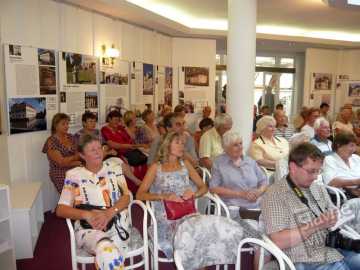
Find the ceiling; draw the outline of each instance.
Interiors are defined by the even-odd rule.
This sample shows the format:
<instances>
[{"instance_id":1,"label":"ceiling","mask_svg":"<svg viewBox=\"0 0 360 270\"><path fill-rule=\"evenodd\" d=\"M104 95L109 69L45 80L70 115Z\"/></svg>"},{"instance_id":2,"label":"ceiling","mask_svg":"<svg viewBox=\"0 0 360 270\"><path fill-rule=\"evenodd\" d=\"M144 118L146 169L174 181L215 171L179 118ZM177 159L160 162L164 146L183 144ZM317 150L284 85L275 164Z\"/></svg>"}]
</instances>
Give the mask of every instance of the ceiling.
<instances>
[{"instance_id":1,"label":"ceiling","mask_svg":"<svg viewBox=\"0 0 360 270\"><path fill-rule=\"evenodd\" d=\"M257 15L257 28L258 46L269 40L274 41L278 45L298 51L310 46L336 48L360 48L360 7L346 5L346 0L258 0ZM221 42L226 41L227 15L227 0L57 0L60 2L64 2L101 13L134 24L172 36L185 37L215 38Z\"/></svg>"}]
</instances>

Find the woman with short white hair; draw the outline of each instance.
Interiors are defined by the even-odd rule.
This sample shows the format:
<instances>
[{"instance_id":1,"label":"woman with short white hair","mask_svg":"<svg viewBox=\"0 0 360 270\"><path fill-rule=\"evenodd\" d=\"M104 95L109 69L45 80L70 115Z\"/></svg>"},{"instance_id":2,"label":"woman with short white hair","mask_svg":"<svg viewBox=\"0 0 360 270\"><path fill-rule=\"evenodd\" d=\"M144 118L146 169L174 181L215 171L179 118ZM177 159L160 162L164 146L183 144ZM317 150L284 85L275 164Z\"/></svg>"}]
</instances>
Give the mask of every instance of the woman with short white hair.
<instances>
[{"instance_id":1,"label":"woman with short white hair","mask_svg":"<svg viewBox=\"0 0 360 270\"><path fill-rule=\"evenodd\" d=\"M271 116L264 116L258 120L256 127L256 133L259 137L254 141L252 143L249 152L249 156L256 160L259 165L265 167L268 171L273 172L275 169L276 160L277 161L287 156L289 152L289 144L287 140L281 137L274 136L275 129L276 123L275 119Z\"/></svg>"},{"instance_id":2,"label":"woman with short white hair","mask_svg":"<svg viewBox=\"0 0 360 270\"><path fill-rule=\"evenodd\" d=\"M261 195L265 192L268 182L266 175L264 173L254 160L249 157L243 155L243 145L242 138L238 132L232 131L227 131L223 136L222 140L224 151L224 153L218 156L214 161L212 169L212 177L210 181L210 191L219 195L227 205L236 206L246 209L255 209L260 207L259 203ZM231 213L232 218L239 218L239 211L236 213Z\"/></svg>"}]
</instances>

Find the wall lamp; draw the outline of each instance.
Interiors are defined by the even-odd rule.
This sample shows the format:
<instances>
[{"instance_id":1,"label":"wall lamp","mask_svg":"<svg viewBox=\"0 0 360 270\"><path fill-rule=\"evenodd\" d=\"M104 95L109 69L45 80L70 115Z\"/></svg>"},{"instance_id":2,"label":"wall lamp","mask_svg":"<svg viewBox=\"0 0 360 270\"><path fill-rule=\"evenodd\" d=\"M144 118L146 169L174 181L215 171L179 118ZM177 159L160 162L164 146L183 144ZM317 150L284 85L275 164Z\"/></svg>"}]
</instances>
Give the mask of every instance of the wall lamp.
<instances>
[{"instance_id":1,"label":"wall lamp","mask_svg":"<svg viewBox=\"0 0 360 270\"><path fill-rule=\"evenodd\" d=\"M107 48L105 44L103 45L102 46L102 61L104 65L114 65L115 58L118 58L119 56L119 50L115 48L115 46L113 43L112 46Z\"/></svg>"}]
</instances>

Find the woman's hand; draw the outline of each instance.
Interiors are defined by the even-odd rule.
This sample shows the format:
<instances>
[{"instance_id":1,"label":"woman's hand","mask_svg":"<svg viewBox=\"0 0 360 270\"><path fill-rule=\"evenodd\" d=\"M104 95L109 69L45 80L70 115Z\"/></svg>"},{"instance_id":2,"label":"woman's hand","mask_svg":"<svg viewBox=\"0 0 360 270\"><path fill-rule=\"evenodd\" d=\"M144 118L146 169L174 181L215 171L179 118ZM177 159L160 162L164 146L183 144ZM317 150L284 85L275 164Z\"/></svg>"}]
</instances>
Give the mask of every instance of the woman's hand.
<instances>
[{"instance_id":1,"label":"woman's hand","mask_svg":"<svg viewBox=\"0 0 360 270\"><path fill-rule=\"evenodd\" d=\"M259 197L257 192L253 190L248 190L250 191L246 191L245 194L245 199L249 201L250 202L256 202L258 198Z\"/></svg>"},{"instance_id":2,"label":"woman's hand","mask_svg":"<svg viewBox=\"0 0 360 270\"><path fill-rule=\"evenodd\" d=\"M98 230L105 230L109 221L111 220L112 216L110 215L105 211L99 210L93 210L91 211L87 211L90 213L87 213L86 221L91 225L93 229Z\"/></svg>"},{"instance_id":3,"label":"woman's hand","mask_svg":"<svg viewBox=\"0 0 360 270\"><path fill-rule=\"evenodd\" d=\"M163 194L164 199L163 200L171 201L176 202L183 202L184 200L180 197L179 197L174 193L169 193L167 194Z\"/></svg>"},{"instance_id":4,"label":"woman's hand","mask_svg":"<svg viewBox=\"0 0 360 270\"><path fill-rule=\"evenodd\" d=\"M186 200L190 199L195 197L195 193L189 188L187 189L186 189L182 196L183 199Z\"/></svg>"}]
</instances>

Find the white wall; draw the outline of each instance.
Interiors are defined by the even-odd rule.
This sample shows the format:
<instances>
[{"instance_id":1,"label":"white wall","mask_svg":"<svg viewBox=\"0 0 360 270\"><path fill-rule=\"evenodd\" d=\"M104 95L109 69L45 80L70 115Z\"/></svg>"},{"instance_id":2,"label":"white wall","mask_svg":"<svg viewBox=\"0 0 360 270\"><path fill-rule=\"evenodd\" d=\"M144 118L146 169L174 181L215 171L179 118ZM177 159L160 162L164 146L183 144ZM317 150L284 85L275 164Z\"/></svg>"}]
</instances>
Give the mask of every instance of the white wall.
<instances>
[{"instance_id":1,"label":"white wall","mask_svg":"<svg viewBox=\"0 0 360 270\"><path fill-rule=\"evenodd\" d=\"M173 74L173 83L175 91L173 99L177 100L177 93L179 89L178 78L178 67L186 66L209 67L209 91L205 93L207 99L211 107L215 109L215 87L216 65L216 41L214 40L195 39L179 38L173 38L173 53L172 62L174 69Z\"/></svg>"},{"instance_id":2,"label":"white wall","mask_svg":"<svg viewBox=\"0 0 360 270\"><path fill-rule=\"evenodd\" d=\"M322 73L329 73L333 74L333 85L331 106L333 117L338 112L340 108L347 100L347 83L342 82L342 87L336 89L337 75L348 75L351 80L356 80L360 81L360 50L340 50L318 49L311 48L306 50L305 63L304 86L304 105L313 106L319 106L319 99L317 96L328 92L317 92L314 100L310 100L311 88L311 75L313 72Z\"/></svg>"},{"instance_id":3,"label":"white wall","mask_svg":"<svg viewBox=\"0 0 360 270\"><path fill-rule=\"evenodd\" d=\"M159 33L141 28L69 5L49 0L0 0L0 80L1 120L3 135L0 135L0 168L1 174L0 183L7 183L33 181L43 181L44 207L45 211L53 208L57 201L57 194L48 176L48 163L46 157L41 151L43 145L50 132L37 132L7 136L7 123L4 109L6 105L3 60L3 43L9 43L94 55L98 55L101 51L101 45L111 46L113 43L120 52L120 58L129 61L138 61L166 66L173 66L175 76L178 65L205 66L210 66L210 79L215 77L215 60L216 46L215 41L186 39L177 39L173 50L173 38ZM214 91L208 96L214 105ZM214 90L214 78L210 83L210 88Z\"/></svg>"}]
</instances>

